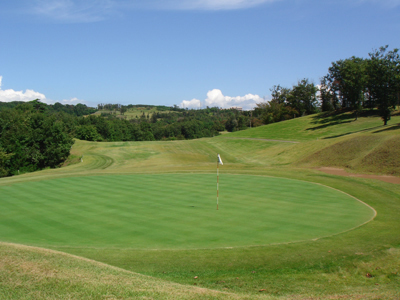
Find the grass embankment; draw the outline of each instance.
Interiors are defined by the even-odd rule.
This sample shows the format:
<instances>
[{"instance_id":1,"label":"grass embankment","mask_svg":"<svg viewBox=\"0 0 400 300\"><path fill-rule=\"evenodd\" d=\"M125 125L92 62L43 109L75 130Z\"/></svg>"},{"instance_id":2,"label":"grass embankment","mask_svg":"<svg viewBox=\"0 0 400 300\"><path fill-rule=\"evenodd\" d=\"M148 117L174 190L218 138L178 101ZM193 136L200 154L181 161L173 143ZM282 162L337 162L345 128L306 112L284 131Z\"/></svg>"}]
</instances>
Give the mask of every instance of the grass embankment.
<instances>
[{"instance_id":1,"label":"grass embankment","mask_svg":"<svg viewBox=\"0 0 400 300\"><path fill-rule=\"evenodd\" d=\"M381 124L380 118L368 117L346 123L310 116L209 139L192 140L194 141L96 143L77 141L73 148L73 154L79 157L84 154L83 162L63 168L1 179L0 186L58 178L94 175L160 173L214 173L216 165L216 153L220 153L225 163L220 169L222 173L264 175L296 179L319 183L341 190L371 205L378 213L374 220L354 230L330 237L296 243L226 249L169 250L126 249L114 247L59 247L60 250L101 261L129 270L176 282L247 295L252 298L265 293L265 297L301 299L307 298L374 299L392 299L400 297L400 234L400 186L364 178L344 178L327 174L303 167L318 165L318 161L306 160L314 154L339 145L343 142L371 137L396 141L400 130L397 125L375 128ZM22 287L32 285L37 279L27 276L18 276L22 270L10 267L6 271L5 278L16 278ZM372 153L373 145L368 147L350 148L354 153L361 153L346 159L353 161ZM260 140L250 140L246 138L292 140L301 141L297 144ZM73 295L73 288L60 286L66 296ZM13 281L3 281L8 292ZM158 283L150 297L157 298ZM380 172L380 167L376 164L370 172ZM17 299L19 294L10 293L8 297ZM41 286L43 292L55 286ZM332 151L329 157L341 155L336 151ZM391 122L397 124L400 117L394 117ZM345 115L330 118L353 118ZM49 274L44 274L39 275L48 280ZM392 151L388 143L385 151ZM62 260L58 268L64 269ZM320 127L313 130L305 130L312 127ZM217 293L216 298L225 297ZM368 154L364 149L372 149Z\"/></svg>"},{"instance_id":2,"label":"grass embankment","mask_svg":"<svg viewBox=\"0 0 400 300\"><path fill-rule=\"evenodd\" d=\"M393 175L400 176L400 115L395 115L387 126L382 126L382 120L371 112L366 111L364 116L355 121L353 113L331 114L319 114L291 120L257 128L251 130L236 132L227 137L288 140L289 141L301 141L305 151L302 151L302 146L296 145L288 148L303 152L296 156L296 151L290 151L290 155L295 155L294 165L308 167L333 167L344 168L351 172ZM277 155L285 154L282 152Z\"/></svg>"}]
</instances>

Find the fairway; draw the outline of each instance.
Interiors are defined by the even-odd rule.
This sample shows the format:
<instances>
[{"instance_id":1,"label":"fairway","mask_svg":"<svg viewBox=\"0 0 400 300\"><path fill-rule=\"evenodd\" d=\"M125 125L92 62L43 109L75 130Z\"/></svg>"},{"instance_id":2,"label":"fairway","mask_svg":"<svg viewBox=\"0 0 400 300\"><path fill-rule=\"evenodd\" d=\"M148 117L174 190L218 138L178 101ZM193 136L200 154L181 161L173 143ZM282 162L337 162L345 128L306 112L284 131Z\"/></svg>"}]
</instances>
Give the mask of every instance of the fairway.
<instances>
[{"instance_id":1,"label":"fairway","mask_svg":"<svg viewBox=\"0 0 400 300\"><path fill-rule=\"evenodd\" d=\"M369 207L344 193L321 185L295 180L269 177L242 175L224 175L220 177L220 208L216 211L216 176L209 174L161 174L159 175L118 175L75 177L62 178L0 187L0 204L2 208L0 215L0 239L5 241L44 246L91 247L149 249L184 249L251 246L291 242L318 238L335 234L348 230L366 222L374 216L374 211Z\"/></svg>"}]
</instances>

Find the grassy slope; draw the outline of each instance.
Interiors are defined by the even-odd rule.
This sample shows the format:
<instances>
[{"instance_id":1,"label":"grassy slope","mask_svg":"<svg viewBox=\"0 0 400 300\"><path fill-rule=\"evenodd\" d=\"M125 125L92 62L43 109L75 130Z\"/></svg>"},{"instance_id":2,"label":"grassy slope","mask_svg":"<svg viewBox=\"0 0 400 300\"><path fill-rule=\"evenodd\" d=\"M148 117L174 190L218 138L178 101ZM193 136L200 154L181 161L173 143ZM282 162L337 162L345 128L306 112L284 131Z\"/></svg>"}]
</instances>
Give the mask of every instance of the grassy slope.
<instances>
[{"instance_id":1,"label":"grassy slope","mask_svg":"<svg viewBox=\"0 0 400 300\"><path fill-rule=\"evenodd\" d=\"M149 108L151 107L134 107L136 108L131 108L126 111L123 115L118 111L100 110L93 114L96 115L100 115L103 113L111 113L120 118L123 118L128 120L133 119L140 118L144 112L147 119L147 117L148 113L150 118L154 113L158 112L158 109L155 107ZM161 111L161 113L178 113L176 112L166 110L168 111Z\"/></svg>"},{"instance_id":2,"label":"grassy slope","mask_svg":"<svg viewBox=\"0 0 400 300\"><path fill-rule=\"evenodd\" d=\"M399 238L400 224L398 217L400 210L400 186L362 178L344 178L323 174L317 171L304 169L304 166L319 165L319 161L310 160L311 154L336 146L344 141L365 140L373 144L375 138L397 142L400 126L378 127L382 122L377 118L362 118L355 122L344 123L350 117L338 116L340 121L334 119L313 124L319 118L311 116L214 138L191 141L124 143L111 143L103 144L78 141L72 150L76 156L84 154L84 162L56 170L49 170L0 180L0 185L57 177L98 174L115 174L185 172L215 172L215 153L221 153L225 163L221 171L226 173L271 175L321 183L344 191L364 201L375 208L378 214L374 221L353 231L329 238L287 245L219 250L149 251L108 249L66 248L61 250L91 258L130 270L186 284L195 284L210 288L239 293L249 293L254 297L261 288L269 296L297 298L308 297L366 299L386 298L391 299L399 297L400 275L400 242ZM353 162L360 161L373 152L364 149L378 149L371 146L358 148L362 150L359 156L348 156L347 160ZM302 141L298 144L274 142L261 140L248 140L239 138L260 138ZM391 153L391 143L377 153ZM24 277L22 285L29 284L33 280ZM391 122L397 124L400 118L395 116ZM329 157L337 155L338 151L331 151ZM304 130L304 128L320 127L314 130ZM379 171L378 164L371 171Z\"/></svg>"},{"instance_id":3,"label":"grassy slope","mask_svg":"<svg viewBox=\"0 0 400 300\"><path fill-rule=\"evenodd\" d=\"M322 118L321 115L314 115L260 127L250 130L233 133L229 137L239 137L288 140L293 141L301 141L302 146L297 145L290 147L301 153L297 154L290 150L289 157L294 158L295 166L316 167L326 166L344 168L351 172L395 175L400 176L400 116L394 116L387 126L383 126L380 118L372 115L364 117L356 121L351 113L343 113ZM277 155L285 154L284 150Z\"/></svg>"},{"instance_id":4,"label":"grassy slope","mask_svg":"<svg viewBox=\"0 0 400 300\"><path fill-rule=\"evenodd\" d=\"M281 122L255 128L245 131L240 131L230 134L231 137L261 138L294 141L307 141L319 139L330 139L362 132L375 132L377 133L392 129L399 129L400 117L398 114L392 117L387 127L383 126L383 121L372 112L365 111L360 119L355 120L353 113L348 112L337 114L316 114L304 117Z\"/></svg>"}]
</instances>

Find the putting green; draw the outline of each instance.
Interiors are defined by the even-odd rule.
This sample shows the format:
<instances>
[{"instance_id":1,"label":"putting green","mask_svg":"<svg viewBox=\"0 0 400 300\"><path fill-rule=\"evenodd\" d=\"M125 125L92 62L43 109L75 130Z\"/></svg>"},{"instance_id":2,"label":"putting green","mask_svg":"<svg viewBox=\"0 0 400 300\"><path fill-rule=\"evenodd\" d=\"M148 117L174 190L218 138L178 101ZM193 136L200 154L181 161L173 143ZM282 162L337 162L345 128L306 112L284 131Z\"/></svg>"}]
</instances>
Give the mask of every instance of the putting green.
<instances>
[{"instance_id":1,"label":"putting green","mask_svg":"<svg viewBox=\"0 0 400 300\"><path fill-rule=\"evenodd\" d=\"M208 174L153 174L151 175L112 175L62 178L42 181L22 183L0 187L0 240L5 241L49 247L53 246L156 249L185 249L246 246L290 242L318 238L340 233L358 226L372 219L375 214L374 210L347 194L321 185L301 181L279 178L244 175L220 175L220 185L219 210L216 210L216 175Z\"/></svg>"}]
</instances>

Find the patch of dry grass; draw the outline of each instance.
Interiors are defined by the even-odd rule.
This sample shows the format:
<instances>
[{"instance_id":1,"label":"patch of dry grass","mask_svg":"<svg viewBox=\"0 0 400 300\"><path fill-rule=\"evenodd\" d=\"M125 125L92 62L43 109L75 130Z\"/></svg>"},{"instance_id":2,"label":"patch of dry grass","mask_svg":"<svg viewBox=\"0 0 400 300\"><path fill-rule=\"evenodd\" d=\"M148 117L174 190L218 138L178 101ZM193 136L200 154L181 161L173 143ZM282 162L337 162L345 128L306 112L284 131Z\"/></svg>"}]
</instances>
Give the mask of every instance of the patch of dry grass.
<instances>
[{"instance_id":1,"label":"patch of dry grass","mask_svg":"<svg viewBox=\"0 0 400 300\"><path fill-rule=\"evenodd\" d=\"M249 297L215 291L199 287L177 284L135 273L87 259L51 250L14 244L0 243L0 299L7 299L250 299ZM266 296L261 298L268 299Z\"/></svg>"}]
</instances>

